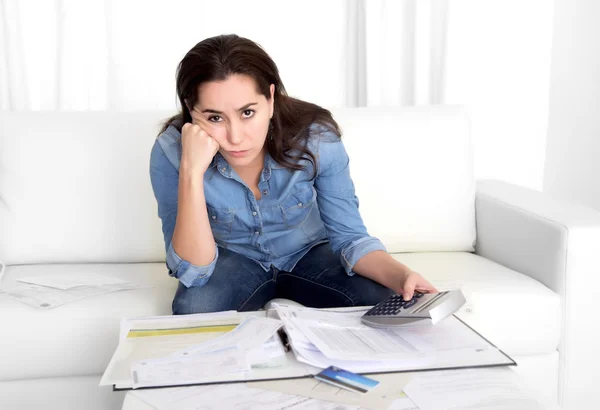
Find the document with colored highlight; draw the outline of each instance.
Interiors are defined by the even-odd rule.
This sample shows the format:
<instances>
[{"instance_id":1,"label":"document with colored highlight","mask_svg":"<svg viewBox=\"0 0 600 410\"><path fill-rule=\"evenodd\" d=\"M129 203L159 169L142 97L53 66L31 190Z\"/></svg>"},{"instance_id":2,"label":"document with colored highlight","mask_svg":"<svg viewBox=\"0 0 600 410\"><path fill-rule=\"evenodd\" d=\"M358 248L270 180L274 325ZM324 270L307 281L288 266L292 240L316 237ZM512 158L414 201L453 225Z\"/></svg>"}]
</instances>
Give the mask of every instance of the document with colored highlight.
<instances>
[{"instance_id":1,"label":"document with colored highlight","mask_svg":"<svg viewBox=\"0 0 600 410\"><path fill-rule=\"evenodd\" d=\"M269 380L293 377L306 377L320 370L294 360L292 352L285 352L277 331L281 326L281 321L266 317L265 311L243 313L230 311L224 312L177 316L163 316L143 318L127 318L122 320L119 344L101 380L100 385L112 385L116 390L165 386L178 386L220 382L262 380Z\"/></svg>"}]
</instances>

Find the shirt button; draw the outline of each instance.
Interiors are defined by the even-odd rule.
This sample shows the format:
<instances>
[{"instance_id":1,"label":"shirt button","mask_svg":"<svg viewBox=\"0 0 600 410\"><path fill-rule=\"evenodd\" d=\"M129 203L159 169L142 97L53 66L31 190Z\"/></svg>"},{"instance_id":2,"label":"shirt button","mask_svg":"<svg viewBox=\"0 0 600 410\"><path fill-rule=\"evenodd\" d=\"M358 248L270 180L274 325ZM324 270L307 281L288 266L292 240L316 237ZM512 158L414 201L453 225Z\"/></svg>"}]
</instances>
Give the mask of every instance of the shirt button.
<instances>
[{"instance_id":1,"label":"shirt button","mask_svg":"<svg viewBox=\"0 0 600 410\"><path fill-rule=\"evenodd\" d=\"M224 172L226 172L226 168L224 167L223 167L220 169Z\"/></svg>"},{"instance_id":2,"label":"shirt button","mask_svg":"<svg viewBox=\"0 0 600 410\"><path fill-rule=\"evenodd\" d=\"M262 193L263 195L267 195L268 191L267 190L263 190Z\"/></svg>"},{"instance_id":3,"label":"shirt button","mask_svg":"<svg viewBox=\"0 0 600 410\"><path fill-rule=\"evenodd\" d=\"M298 207L302 207L303 204L300 202L299 204L298 202Z\"/></svg>"},{"instance_id":4,"label":"shirt button","mask_svg":"<svg viewBox=\"0 0 600 410\"><path fill-rule=\"evenodd\" d=\"M257 214L256 210L255 212L254 210L252 213L253 216L256 216Z\"/></svg>"},{"instance_id":5,"label":"shirt button","mask_svg":"<svg viewBox=\"0 0 600 410\"><path fill-rule=\"evenodd\" d=\"M256 236L257 235L260 235L260 231L255 231Z\"/></svg>"},{"instance_id":6,"label":"shirt button","mask_svg":"<svg viewBox=\"0 0 600 410\"><path fill-rule=\"evenodd\" d=\"M216 217L214 214L212 217L213 220L217 218Z\"/></svg>"}]
</instances>

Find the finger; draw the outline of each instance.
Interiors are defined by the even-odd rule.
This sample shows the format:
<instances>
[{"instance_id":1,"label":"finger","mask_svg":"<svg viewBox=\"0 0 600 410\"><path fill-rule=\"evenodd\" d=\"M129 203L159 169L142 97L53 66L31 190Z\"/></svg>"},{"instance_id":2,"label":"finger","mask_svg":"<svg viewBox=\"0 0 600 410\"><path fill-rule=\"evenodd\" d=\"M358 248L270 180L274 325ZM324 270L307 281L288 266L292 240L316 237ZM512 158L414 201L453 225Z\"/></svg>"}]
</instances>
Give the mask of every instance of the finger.
<instances>
[{"instance_id":1,"label":"finger","mask_svg":"<svg viewBox=\"0 0 600 410\"><path fill-rule=\"evenodd\" d=\"M410 300L413 297L415 289L416 286L414 277L409 276L404 284L403 289L403 299L406 301Z\"/></svg>"},{"instance_id":2,"label":"finger","mask_svg":"<svg viewBox=\"0 0 600 410\"><path fill-rule=\"evenodd\" d=\"M418 292L427 294L428 293L438 293L439 291L434 287L430 285L419 285L414 289Z\"/></svg>"},{"instance_id":3,"label":"finger","mask_svg":"<svg viewBox=\"0 0 600 410\"><path fill-rule=\"evenodd\" d=\"M207 129L206 128L211 126L211 123L195 108L193 108L192 112L194 113L193 120L194 120L205 130Z\"/></svg>"}]
</instances>

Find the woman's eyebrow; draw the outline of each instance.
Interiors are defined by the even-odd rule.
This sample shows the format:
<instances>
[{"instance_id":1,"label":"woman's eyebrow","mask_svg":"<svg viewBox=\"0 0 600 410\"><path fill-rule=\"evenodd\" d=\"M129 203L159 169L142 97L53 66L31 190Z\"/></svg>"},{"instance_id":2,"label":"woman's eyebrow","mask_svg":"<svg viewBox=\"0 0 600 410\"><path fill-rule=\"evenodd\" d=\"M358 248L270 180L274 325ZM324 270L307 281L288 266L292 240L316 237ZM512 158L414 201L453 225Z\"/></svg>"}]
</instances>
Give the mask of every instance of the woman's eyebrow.
<instances>
[{"instance_id":1,"label":"woman's eyebrow","mask_svg":"<svg viewBox=\"0 0 600 410\"><path fill-rule=\"evenodd\" d=\"M245 105L237 110L239 112L243 111L249 108L250 106L258 104L257 102L253 102ZM222 112L217 110L211 109L206 109L202 110L202 113L207 113L222 114Z\"/></svg>"}]
</instances>

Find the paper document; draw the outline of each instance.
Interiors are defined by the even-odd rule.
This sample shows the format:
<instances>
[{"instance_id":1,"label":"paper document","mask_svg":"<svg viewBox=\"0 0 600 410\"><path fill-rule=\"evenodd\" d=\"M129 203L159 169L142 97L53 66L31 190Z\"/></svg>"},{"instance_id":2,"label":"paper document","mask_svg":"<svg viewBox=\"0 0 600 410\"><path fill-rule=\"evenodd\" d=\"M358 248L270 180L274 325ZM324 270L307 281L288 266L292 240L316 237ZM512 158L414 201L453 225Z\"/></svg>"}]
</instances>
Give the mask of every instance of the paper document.
<instances>
[{"instance_id":1,"label":"paper document","mask_svg":"<svg viewBox=\"0 0 600 410\"><path fill-rule=\"evenodd\" d=\"M298 307L274 303L273 305L278 317L283 321L292 346L296 348L306 348L318 350L315 346L294 323L294 319L299 319L319 324L328 325L341 325L351 327L361 326L360 317L370 308L358 308L340 312Z\"/></svg>"},{"instance_id":2,"label":"paper document","mask_svg":"<svg viewBox=\"0 0 600 410\"><path fill-rule=\"evenodd\" d=\"M167 358L151 359L132 363L131 368L133 383L133 388L143 387L164 386L198 383L213 379L217 375L226 375L234 380L236 375L242 380L245 373L251 370L245 359L245 352L238 348L233 347L206 353L198 353L186 357L182 356L172 356Z\"/></svg>"},{"instance_id":3,"label":"paper document","mask_svg":"<svg viewBox=\"0 0 600 410\"><path fill-rule=\"evenodd\" d=\"M459 320L445 320L435 325L429 324L419 324L387 329L372 328L361 323L359 316L350 317L346 316L345 321L338 325L331 321L303 319L300 314L290 320L297 329L327 357L331 359L344 360L405 360L444 350L471 349L484 349L490 347L489 343L475 333L469 330L465 331L465 326Z\"/></svg>"},{"instance_id":4,"label":"paper document","mask_svg":"<svg viewBox=\"0 0 600 410\"><path fill-rule=\"evenodd\" d=\"M232 381L266 380L307 376L319 372L317 368L295 361L292 352L285 352L278 334L273 334L274 330L280 326L278 320L244 320L255 315L259 319L265 319L266 312L230 312L144 318L126 318L121 321L120 342L101 380L100 385L113 385L118 389L133 389L134 382L131 371L133 363L163 358L166 362L157 362L159 367L150 366L149 371L141 375L169 386ZM198 346L210 346L210 339L224 337L228 331L235 334L229 337L230 342L220 346L234 348L240 352L235 354L237 363L245 360L246 371L250 365L251 372L227 373L216 371L197 374L187 370L175 374L179 378L177 384L172 380L165 384L162 378L166 371L173 371L170 367L177 360L185 366L189 363L188 359L195 360L196 354L213 353L213 349L203 352L195 352ZM195 376L195 381L182 381L191 374ZM217 360L204 354L202 360ZM248 338L240 339L238 334L245 334ZM192 354L182 355L186 351L194 351ZM245 322L244 326L239 327L240 322ZM233 332L237 327L241 333ZM257 334L248 331L257 330ZM138 386L142 377L138 377ZM260 342L268 337L265 343Z\"/></svg>"},{"instance_id":5,"label":"paper document","mask_svg":"<svg viewBox=\"0 0 600 410\"><path fill-rule=\"evenodd\" d=\"M405 388L405 392L421 410L456 410L469 409L504 410L554 410L559 408L547 403L542 404L531 392L526 389L516 373L506 368L472 369L422 373L415 376Z\"/></svg>"},{"instance_id":6,"label":"paper document","mask_svg":"<svg viewBox=\"0 0 600 410\"><path fill-rule=\"evenodd\" d=\"M455 317L451 316L434 326L428 323L418 323L392 329L378 329L369 327L361 323L360 318L367 309L351 309L340 311L326 311L278 304L274 304L275 313L282 321L290 340L290 344L297 360L316 367L325 368L331 365L359 373L367 373L397 370L401 371L480 366L484 365L515 364L512 360Z\"/></svg>"},{"instance_id":7,"label":"paper document","mask_svg":"<svg viewBox=\"0 0 600 410\"><path fill-rule=\"evenodd\" d=\"M225 347L230 347L237 346L246 351L252 349L261 348L263 344L269 340L277 331L282 326L282 322L279 320L263 317L252 316L245 319L235 328L231 331L223 335L197 345L193 345L175 354L178 355L192 355L196 353L205 352L221 349Z\"/></svg>"},{"instance_id":8,"label":"paper document","mask_svg":"<svg viewBox=\"0 0 600 410\"><path fill-rule=\"evenodd\" d=\"M349 405L356 405L363 409L377 410L395 407L397 410L416 409L416 407L408 397L402 391L412 377L410 373L398 373L394 374L387 374L369 375L369 377L381 382L376 388L365 394L359 394L323 383L314 378L294 380L285 380L262 382L251 382L245 383L250 387L309 397L317 399Z\"/></svg>"},{"instance_id":9,"label":"paper document","mask_svg":"<svg viewBox=\"0 0 600 410\"><path fill-rule=\"evenodd\" d=\"M208 313L181 315L155 316L128 318L122 318L120 325L120 340L131 339L150 338L154 336L165 336L189 334L203 334L216 333L220 334L234 329L241 321L240 315L235 311L223 311Z\"/></svg>"},{"instance_id":10,"label":"paper document","mask_svg":"<svg viewBox=\"0 0 600 410\"><path fill-rule=\"evenodd\" d=\"M125 290L131 290L148 288L151 286L147 286L128 283L88 287L78 287L66 290L57 289L38 285L21 283L7 288L0 289L0 294L3 293L33 307L47 309L56 307L82 299L102 294Z\"/></svg>"},{"instance_id":11,"label":"paper document","mask_svg":"<svg viewBox=\"0 0 600 410\"><path fill-rule=\"evenodd\" d=\"M79 274L56 274L22 278L16 280L20 282L33 284L65 290L78 287L91 286L113 285L118 284L131 283L119 278L101 275L93 273Z\"/></svg>"},{"instance_id":12,"label":"paper document","mask_svg":"<svg viewBox=\"0 0 600 410\"><path fill-rule=\"evenodd\" d=\"M388 408L387 410L420 410L412 400L403 392L402 392L400 398L395 400Z\"/></svg>"},{"instance_id":13,"label":"paper document","mask_svg":"<svg viewBox=\"0 0 600 410\"><path fill-rule=\"evenodd\" d=\"M328 402L300 396L248 387L243 384L221 384L223 385L200 386L194 386L182 388L167 388L144 390L137 390L131 394L159 410L220 410L224 409L267 410L359 410L358 406L341 405L337 403Z\"/></svg>"},{"instance_id":14,"label":"paper document","mask_svg":"<svg viewBox=\"0 0 600 410\"><path fill-rule=\"evenodd\" d=\"M221 351L224 349L239 349L239 353L250 367L259 367L264 368L283 365L282 361L274 361L273 359L284 356L285 352L277 335L275 334L282 324L280 320L251 316L246 318L237 326L231 331L199 344L195 344L173 353L172 356L183 358L190 358L191 361L195 355L208 353L214 351ZM196 382L196 380L184 381L180 381L186 384ZM213 376L219 373L214 371Z\"/></svg>"},{"instance_id":15,"label":"paper document","mask_svg":"<svg viewBox=\"0 0 600 410\"><path fill-rule=\"evenodd\" d=\"M286 353L278 335L273 335L268 341L257 347L246 350L246 359L249 365L253 368L265 368L280 367L285 364L284 358Z\"/></svg>"},{"instance_id":16,"label":"paper document","mask_svg":"<svg viewBox=\"0 0 600 410\"><path fill-rule=\"evenodd\" d=\"M189 346L201 343L233 329L240 323L240 317L238 313L233 311L176 316L160 316L136 318L122 318L120 325L120 339L119 344L102 378L100 385L119 384L124 383L132 387L131 368L132 363L140 361L167 357L173 355Z\"/></svg>"}]
</instances>

